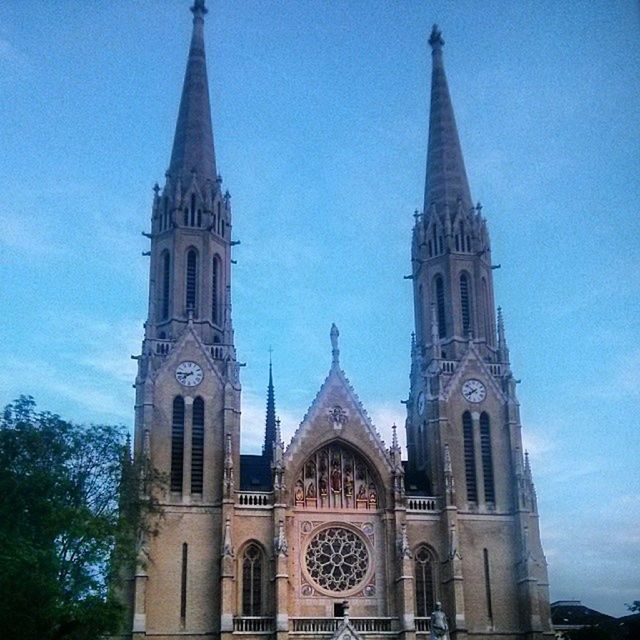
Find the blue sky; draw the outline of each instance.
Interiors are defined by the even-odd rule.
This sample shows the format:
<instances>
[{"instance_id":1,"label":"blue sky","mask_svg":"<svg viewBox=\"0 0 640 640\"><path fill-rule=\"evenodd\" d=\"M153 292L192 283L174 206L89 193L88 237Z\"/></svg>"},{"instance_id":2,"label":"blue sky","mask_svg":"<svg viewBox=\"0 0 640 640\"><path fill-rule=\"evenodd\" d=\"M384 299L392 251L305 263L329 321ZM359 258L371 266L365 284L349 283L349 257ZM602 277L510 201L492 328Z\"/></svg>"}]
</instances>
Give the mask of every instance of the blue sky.
<instances>
[{"instance_id":1,"label":"blue sky","mask_svg":"<svg viewBox=\"0 0 640 640\"><path fill-rule=\"evenodd\" d=\"M607 0L585 2L303 1L210 2L206 29L217 161L232 198L235 237L243 242L235 251L233 296L237 351L242 362L244 450L256 450L262 437L269 344L273 347L277 407L288 435L293 432L326 375L330 363L329 326L335 321L341 329L342 364L385 440L393 422L405 423L401 400L407 396L412 309L409 254L412 214L423 198L430 64L426 41L434 21L443 29L447 72L473 197L483 203L492 238L497 302L503 306L528 446L539 496L543 542L550 567L552 599L575 598L611 614L624 614L624 603L640 597L640 479L638 459L640 236L640 20L637 3ZM79 421L132 422L133 380L146 306L147 242L139 232L148 228L153 182L161 182L168 163L190 31L187 0L117 0L99 3L6 1L0 7L0 184L4 185L0 214L0 403L30 392L42 407Z\"/></svg>"}]
</instances>

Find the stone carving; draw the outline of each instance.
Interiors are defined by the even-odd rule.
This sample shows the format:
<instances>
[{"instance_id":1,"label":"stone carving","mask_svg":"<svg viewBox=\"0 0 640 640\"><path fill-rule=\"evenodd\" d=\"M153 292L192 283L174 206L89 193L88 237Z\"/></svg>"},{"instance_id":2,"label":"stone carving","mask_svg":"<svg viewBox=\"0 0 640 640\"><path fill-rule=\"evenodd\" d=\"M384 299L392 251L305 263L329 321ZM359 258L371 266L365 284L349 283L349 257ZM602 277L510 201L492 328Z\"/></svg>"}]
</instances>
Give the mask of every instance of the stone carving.
<instances>
[{"instance_id":1,"label":"stone carving","mask_svg":"<svg viewBox=\"0 0 640 640\"><path fill-rule=\"evenodd\" d=\"M333 426L336 431L341 431L343 427L347 424L348 420L348 416L345 410L339 405L336 405L330 409L328 413L328 420Z\"/></svg>"},{"instance_id":2,"label":"stone carving","mask_svg":"<svg viewBox=\"0 0 640 640\"><path fill-rule=\"evenodd\" d=\"M442 610L441 602L436 602L435 609L431 614L429 625L430 636L430 640L449 640L449 628L446 615Z\"/></svg>"},{"instance_id":3,"label":"stone carving","mask_svg":"<svg viewBox=\"0 0 640 640\"><path fill-rule=\"evenodd\" d=\"M397 541L397 551L399 558L404 559L411 559L413 556L412 552L410 548L407 533L407 525L402 523L401 527L401 531Z\"/></svg>"},{"instance_id":4,"label":"stone carving","mask_svg":"<svg viewBox=\"0 0 640 640\"><path fill-rule=\"evenodd\" d=\"M347 447L340 444L332 444L323 447L310 456L303 465L294 485L293 501L296 507L342 509L340 508L376 509L378 505L378 492L373 473L361 456Z\"/></svg>"},{"instance_id":5,"label":"stone carving","mask_svg":"<svg viewBox=\"0 0 640 640\"><path fill-rule=\"evenodd\" d=\"M222 554L223 558L233 558L235 555L234 549L232 544L231 531L230 520L228 517L225 522L224 535L223 539Z\"/></svg>"},{"instance_id":6,"label":"stone carving","mask_svg":"<svg viewBox=\"0 0 640 640\"><path fill-rule=\"evenodd\" d=\"M274 554L278 557L286 557L288 554L288 543L287 543L284 525L284 521L280 519L278 527L278 531L274 539Z\"/></svg>"}]
</instances>

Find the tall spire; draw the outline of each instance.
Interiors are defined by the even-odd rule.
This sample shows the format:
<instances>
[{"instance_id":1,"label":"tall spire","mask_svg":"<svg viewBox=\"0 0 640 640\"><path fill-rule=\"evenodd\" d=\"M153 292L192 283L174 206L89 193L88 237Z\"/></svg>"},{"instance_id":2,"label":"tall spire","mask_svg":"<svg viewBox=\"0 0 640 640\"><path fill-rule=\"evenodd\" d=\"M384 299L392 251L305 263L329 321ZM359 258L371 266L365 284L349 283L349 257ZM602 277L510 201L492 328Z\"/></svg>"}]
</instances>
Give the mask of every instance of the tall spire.
<instances>
[{"instance_id":1,"label":"tall spire","mask_svg":"<svg viewBox=\"0 0 640 640\"><path fill-rule=\"evenodd\" d=\"M472 202L450 95L444 68L442 50L444 43L440 30L434 24L429 41L432 51L433 66L432 75L429 132L424 209L426 215L434 203L439 210L441 205L449 205L451 212L455 211L459 200L466 211L472 207Z\"/></svg>"},{"instance_id":2,"label":"tall spire","mask_svg":"<svg viewBox=\"0 0 640 640\"><path fill-rule=\"evenodd\" d=\"M269 378L267 394L266 420L265 427L265 437L263 449L263 456L271 459L273 446L278 440L277 434L278 428L275 409L275 400L273 380L271 356L270 355L269 368Z\"/></svg>"},{"instance_id":3,"label":"tall spire","mask_svg":"<svg viewBox=\"0 0 640 640\"><path fill-rule=\"evenodd\" d=\"M200 179L215 182L217 177L216 170L205 52L204 35L204 17L207 12L203 0L195 0L191 10L193 14L193 29L175 134L170 164L168 172L172 179L182 179L183 184L188 184L194 171Z\"/></svg>"}]
</instances>

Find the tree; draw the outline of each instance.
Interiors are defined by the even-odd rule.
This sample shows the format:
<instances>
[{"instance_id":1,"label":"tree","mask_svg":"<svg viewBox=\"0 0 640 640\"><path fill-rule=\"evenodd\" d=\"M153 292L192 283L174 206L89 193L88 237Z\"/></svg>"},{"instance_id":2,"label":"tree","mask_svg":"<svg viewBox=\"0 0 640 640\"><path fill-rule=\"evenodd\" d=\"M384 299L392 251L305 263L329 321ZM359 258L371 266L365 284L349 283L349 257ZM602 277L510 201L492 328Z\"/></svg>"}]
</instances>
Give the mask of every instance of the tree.
<instances>
[{"instance_id":1,"label":"tree","mask_svg":"<svg viewBox=\"0 0 640 640\"><path fill-rule=\"evenodd\" d=\"M78 426L48 412L37 412L33 398L22 397L4 409L0 422L0 637L6 640L62 640L91 640L119 630L125 611L118 593L123 579L136 564L136 542L153 533L160 513L156 500L146 497L155 493L147 486L141 486L141 477L146 482L159 483L163 480L151 469L140 470L131 462L126 432L123 427L103 425Z\"/></svg>"}]
</instances>

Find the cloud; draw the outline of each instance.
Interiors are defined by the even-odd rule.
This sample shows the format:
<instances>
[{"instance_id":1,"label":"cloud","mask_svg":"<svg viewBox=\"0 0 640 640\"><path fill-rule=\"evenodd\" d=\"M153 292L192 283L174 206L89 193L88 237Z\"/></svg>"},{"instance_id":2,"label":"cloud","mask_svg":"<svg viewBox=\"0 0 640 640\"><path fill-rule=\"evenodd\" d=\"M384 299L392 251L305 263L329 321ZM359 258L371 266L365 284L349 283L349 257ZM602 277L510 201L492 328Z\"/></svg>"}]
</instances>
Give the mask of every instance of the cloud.
<instances>
[{"instance_id":1,"label":"cloud","mask_svg":"<svg viewBox=\"0 0 640 640\"><path fill-rule=\"evenodd\" d=\"M21 258L42 258L62 255L62 251L57 243L53 239L45 224L36 223L32 217L10 215L4 212L0 212L0 246L11 255Z\"/></svg>"},{"instance_id":2,"label":"cloud","mask_svg":"<svg viewBox=\"0 0 640 640\"><path fill-rule=\"evenodd\" d=\"M103 420L115 420L130 421L132 413L132 399L123 391L119 393L117 389L103 384L98 384L91 378L78 373L74 375L62 367L54 366L41 360L27 360L15 357L4 358L0 366L0 385L10 398L26 393L35 397L40 403L43 395L48 404L45 408L82 422L99 422ZM19 372L19 376L15 377L14 372Z\"/></svg>"}]
</instances>

